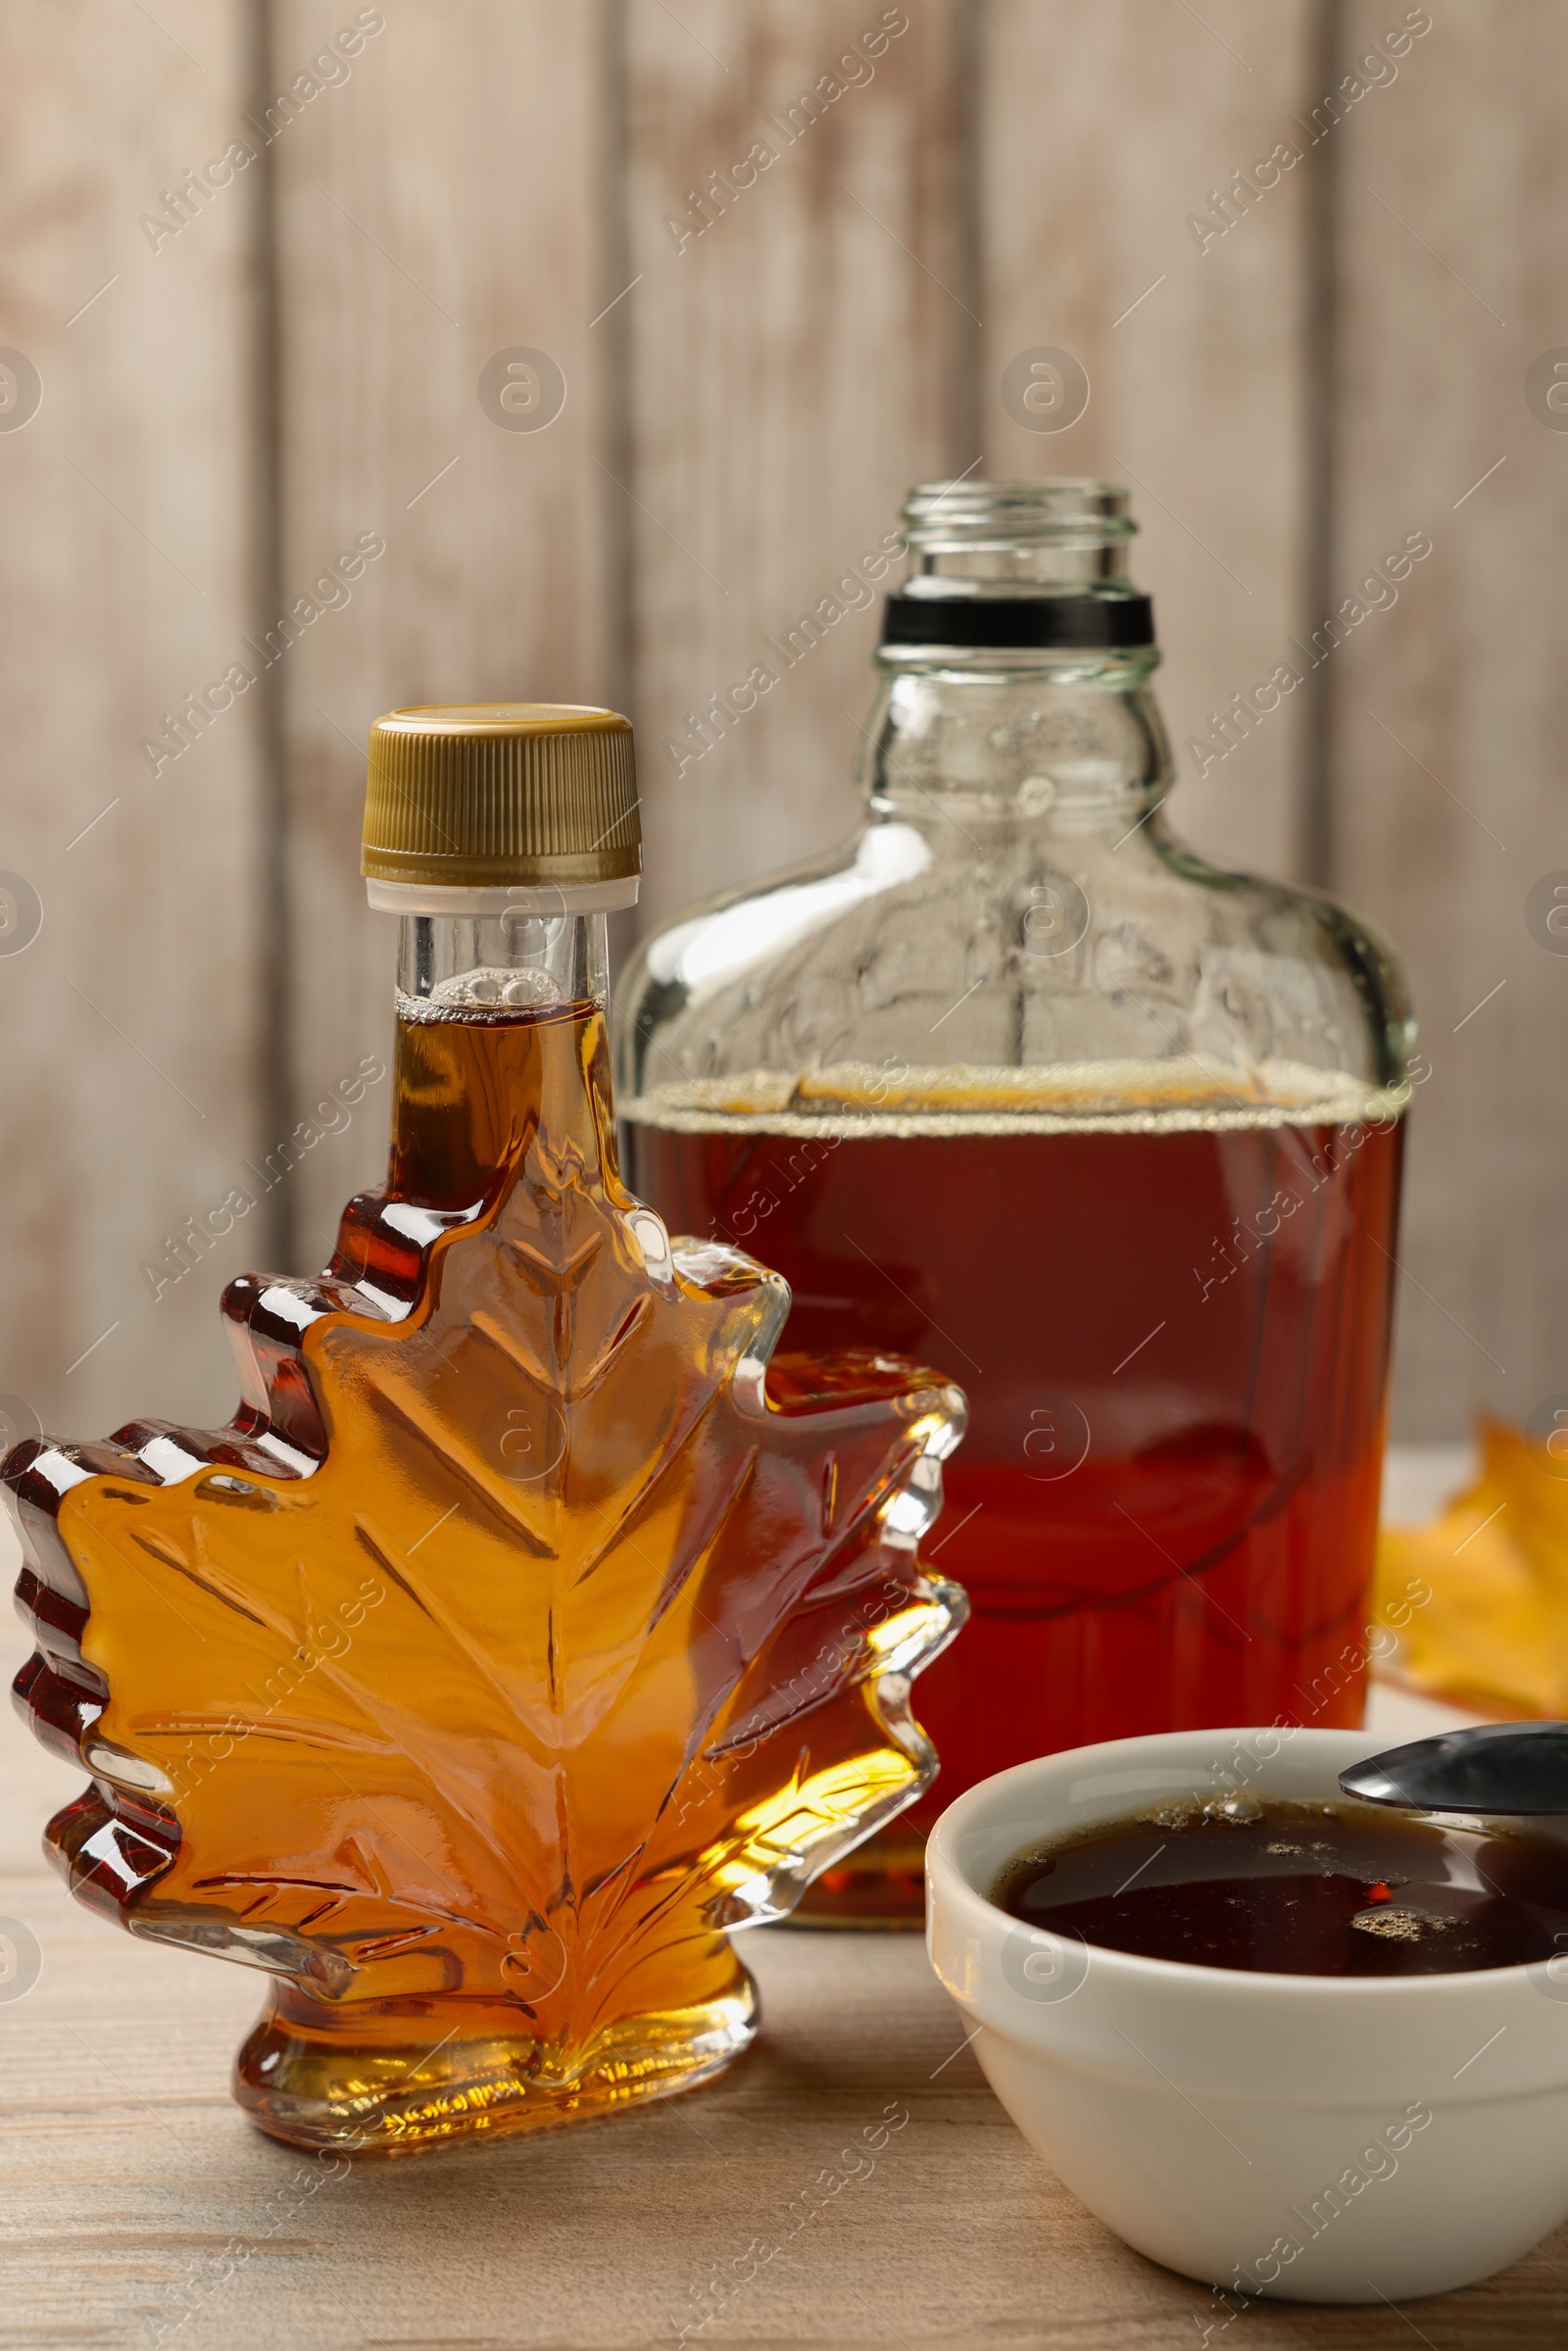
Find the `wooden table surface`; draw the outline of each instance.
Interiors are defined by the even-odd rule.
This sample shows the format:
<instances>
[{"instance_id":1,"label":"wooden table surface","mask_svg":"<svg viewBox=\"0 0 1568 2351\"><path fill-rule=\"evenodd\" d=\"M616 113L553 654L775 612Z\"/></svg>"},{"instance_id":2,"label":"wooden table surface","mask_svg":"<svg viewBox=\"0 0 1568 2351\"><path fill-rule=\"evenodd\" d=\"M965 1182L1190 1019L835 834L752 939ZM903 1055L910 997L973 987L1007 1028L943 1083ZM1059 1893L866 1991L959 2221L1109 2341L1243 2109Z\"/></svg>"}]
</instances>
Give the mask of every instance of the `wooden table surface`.
<instances>
[{"instance_id":1,"label":"wooden table surface","mask_svg":"<svg viewBox=\"0 0 1568 2351\"><path fill-rule=\"evenodd\" d=\"M0 2343L400 2351L673 2346L697 2310L691 2293L760 2241L776 2249L687 2345L836 2346L846 2351L1196 2351L1216 2312L1206 2291L1136 2256L1085 2211L1025 2145L993 2097L916 1935L834 1935L777 1929L744 1938L765 2004L760 2044L729 2077L706 2090L607 2123L416 2159L349 2166L341 2177L255 2134L228 2101L227 2068L258 2008L258 1980L241 1968L138 1943L75 1907L38 1850L41 1823L74 1789L73 1778L9 1718L0 1736L7 1798L0 1824L0 1921L19 1921L42 1949L41 1976L21 1997L0 1995ZM1568 2229L1502 2278L1459 2295L1391 2309L1330 2310L1257 2304L1234 2320L1228 2345L1558 2351L1568 2338ZM857 2163L840 2153L889 2123L886 2146ZM797 2200L813 2187L823 2209L807 2222Z\"/></svg>"}]
</instances>

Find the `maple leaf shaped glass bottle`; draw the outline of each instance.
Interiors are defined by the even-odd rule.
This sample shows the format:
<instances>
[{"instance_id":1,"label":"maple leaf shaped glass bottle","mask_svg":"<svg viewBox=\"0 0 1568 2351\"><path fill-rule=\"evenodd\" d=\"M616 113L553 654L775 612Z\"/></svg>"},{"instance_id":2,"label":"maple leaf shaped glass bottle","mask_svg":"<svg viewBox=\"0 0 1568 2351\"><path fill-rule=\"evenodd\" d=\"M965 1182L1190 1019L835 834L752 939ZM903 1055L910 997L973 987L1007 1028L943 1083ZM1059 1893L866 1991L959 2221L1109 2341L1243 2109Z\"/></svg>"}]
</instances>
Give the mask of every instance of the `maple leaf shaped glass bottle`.
<instances>
[{"instance_id":1,"label":"maple leaf shaped glass bottle","mask_svg":"<svg viewBox=\"0 0 1568 2351\"><path fill-rule=\"evenodd\" d=\"M785 1913L810 1877L921 1791L936 1759L907 1712L908 1681L960 1621L962 1594L920 1569L915 1541L940 1508L940 1460L958 1440L963 1398L938 1375L877 1353L768 1363L790 1303L784 1282L728 1247L673 1241L617 1176L605 1028L607 909L634 899L641 855L629 726L613 713L544 705L396 711L372 730L365 860L372 903L402 914L392 1148L386 1190L350 1202L330 1268L317 1281L242 1276L222 1297L244 1401L216 1432L136 1421L101 1445L27 1441L5 1463L28 1561L18 1592L39 1642L17 1687L41 1737L93 1775L48 1834L78 1896L138 1934L270 1970L269 2005L237 2060L235 2095L262 2127L298 2144L388 2149L583 2117L697 2082L735 2057L756 2032L756 1996L725 1931Z\"/></svg>"},{"instance_id":2,"label":"maple leaf shaped glass bottle","mask_svg":"<svg viewBox=\"0 0 1568 2351\"><path fill-rule=\"evenodd\" d=\"M944 1770L934 1793L812 1888L807 1904L852 1917L922 1914L919 1837L939 1807L979 1779L1044 1751L1163 1729L1300 1719L1325 1727L1360 1721L1381 1463L1395 1236L1412 1028L1398 963L1372 929L1329 899L1207 864L1166 828L1171 760L1150 681L1157 660L1150 602L1127 579L1128 495L1108 482L969 480L918 486L903 513L913 570L888 609L861 765L869 819L845 849L678 918L647 940L622 983L617 1089L628 1181L674 1223L759 1250L792 1285L791 1345L847 1346L868 1331L917 1354L936 1347L969 1393L970 1425L931 1554L970 1592L971 1625L921 1691ZM1300 677L1286 666L1227 720L1229 740L1262 725ZM772 648L780 663L808 648L810 619Z\"/></svg>"}]
</instances>

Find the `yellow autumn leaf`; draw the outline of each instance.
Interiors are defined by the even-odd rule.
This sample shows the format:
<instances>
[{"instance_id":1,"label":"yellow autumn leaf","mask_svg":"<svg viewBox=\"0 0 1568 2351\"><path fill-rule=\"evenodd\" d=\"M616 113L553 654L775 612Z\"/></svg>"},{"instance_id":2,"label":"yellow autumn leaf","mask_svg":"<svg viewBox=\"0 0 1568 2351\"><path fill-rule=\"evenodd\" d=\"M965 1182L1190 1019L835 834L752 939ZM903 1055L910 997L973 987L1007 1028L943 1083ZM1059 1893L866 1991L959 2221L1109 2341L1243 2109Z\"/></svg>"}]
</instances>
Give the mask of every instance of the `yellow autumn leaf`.
<instances>
[{"instance_id":1,"label":"yellow autumn leaf","mask_svg":"<svg viewBox=\"0 0 1568 2351\"><path fill-rule=\"evenodd\" d=\"M1374 1615L1379 1625L1396 1629L1397 1649L1383 1664L1395 1679L1473 1712L1497 1718L1568 1716L1568 1460L1556 1461L1543 1442L1504 1424L1485 1419L1477 1424L1482 1456L1478 1477L1423 1528L1386 1526L1380 1535Z\"/></svg>"}]
</instances>

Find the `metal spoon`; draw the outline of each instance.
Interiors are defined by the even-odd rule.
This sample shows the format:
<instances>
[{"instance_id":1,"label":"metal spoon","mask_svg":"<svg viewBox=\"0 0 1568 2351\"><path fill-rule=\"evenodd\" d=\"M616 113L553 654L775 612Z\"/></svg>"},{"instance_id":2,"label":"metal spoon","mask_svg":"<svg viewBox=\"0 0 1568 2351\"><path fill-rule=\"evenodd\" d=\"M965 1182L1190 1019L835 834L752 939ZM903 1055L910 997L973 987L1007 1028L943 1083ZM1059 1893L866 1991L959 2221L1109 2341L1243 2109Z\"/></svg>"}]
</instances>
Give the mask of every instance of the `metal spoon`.
<instances>
[{"instance_id":1,"label":"metal spoon","mask_svg":"<svg viewBox=\"0 0 1568 2351\"><path fill-rule=\"evenodd\" d=\"M1340 1786L1347 1794L1375 1803L1420 1810L1496 1815L1568 1815L1568 1722L1530 1722L1464 1728L1398 1746L1355 1764L1340 1775Z\"/></svg>"}]
</instances>

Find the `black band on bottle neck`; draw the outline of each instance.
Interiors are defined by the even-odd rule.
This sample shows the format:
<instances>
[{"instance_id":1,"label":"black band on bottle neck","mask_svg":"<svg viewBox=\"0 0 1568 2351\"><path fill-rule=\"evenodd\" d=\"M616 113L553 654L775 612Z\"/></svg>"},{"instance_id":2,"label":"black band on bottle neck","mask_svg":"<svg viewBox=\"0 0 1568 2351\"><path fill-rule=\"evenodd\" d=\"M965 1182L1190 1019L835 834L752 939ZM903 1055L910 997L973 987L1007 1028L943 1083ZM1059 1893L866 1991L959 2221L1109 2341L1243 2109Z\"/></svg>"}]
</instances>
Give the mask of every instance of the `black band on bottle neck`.
<instances>
[{"instance_id":1,"label":"black band on bottle neck","mask_svg":"<svg viewBox=\"0 0 1568 2351\"><path fill-rule=\"evenodd\" d=\"M1111 597L1077 594L1000 598L994 597L934 598L896 594L885 600L882 644L904 646L924 645L959 648L1105 648L1152 646L1154 640L1152 599L1146 595Z\"/></svg>"}]
</instances>

